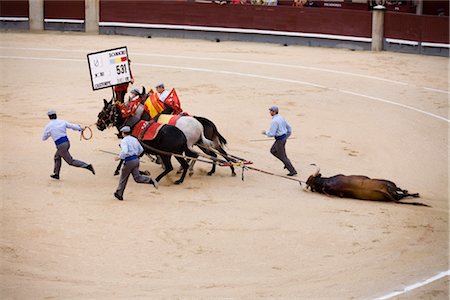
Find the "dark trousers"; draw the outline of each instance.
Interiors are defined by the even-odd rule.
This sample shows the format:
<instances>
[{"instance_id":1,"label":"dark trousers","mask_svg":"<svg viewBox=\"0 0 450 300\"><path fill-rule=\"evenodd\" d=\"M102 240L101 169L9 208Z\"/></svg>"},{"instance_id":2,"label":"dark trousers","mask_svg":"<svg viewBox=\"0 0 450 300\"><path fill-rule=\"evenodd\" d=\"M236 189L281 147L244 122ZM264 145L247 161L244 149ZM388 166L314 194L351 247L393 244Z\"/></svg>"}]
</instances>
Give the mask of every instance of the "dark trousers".
<instances>
[{"instance_id":1,"label":"dark trousers","mask_svg":"<svg viewBox=\"0 0 450 300\"><path fill-rule=\"evenodd\" d=\"M88 166L88 164L82 161L77 160L73 159L73 158L69 152L70 144L70 142L64 142L64 143L57 145L57 150L54 156L54 162L55 160L54 169L54 174L59 175L61 167L62 159L62 158L70 165L76 167L82 167L84 168Z\"/></svg>"},{"instance_id":2,"label":"dark trousers","mask_svg":"<svg viewBox=\"0 0 450 300\"><path fill-rule=\"evenodd\" d=\"M285 166L291 174L292 173L296 173L296 171L291 162L287 156L285 148L286 143L287 139L283 139L281 140L275 140L275 141L271 148L270 152L276 157L283 162Z\"/></svg>"},{"instance_id":3,"label":"dark trousers","mask_svg":"<svg viewBox=\"0 0 450 300\"><path fill-rule=\"evenodd\" d=\"M122 91L115 91L115 100L120 102L123 103L124 103L124 99L127 92L126 90Z\"/></svg>"},{"instance_id":4,"label":"dark trousers","mask_svg":"<svg viewBox=\"0 0 450 300\"><path fill-rule=\"evenodd\" d=\"M151 182L151 178L147 176L141 175L140 176L139 169L139 159L133 159L135 160L125 161L122 168L120 177L119 184L116 191L117 194L123 197L124 191L126 187L129 176L130 176L131 173L136 183L149 183Z\"/></svg>"}]
</instances>

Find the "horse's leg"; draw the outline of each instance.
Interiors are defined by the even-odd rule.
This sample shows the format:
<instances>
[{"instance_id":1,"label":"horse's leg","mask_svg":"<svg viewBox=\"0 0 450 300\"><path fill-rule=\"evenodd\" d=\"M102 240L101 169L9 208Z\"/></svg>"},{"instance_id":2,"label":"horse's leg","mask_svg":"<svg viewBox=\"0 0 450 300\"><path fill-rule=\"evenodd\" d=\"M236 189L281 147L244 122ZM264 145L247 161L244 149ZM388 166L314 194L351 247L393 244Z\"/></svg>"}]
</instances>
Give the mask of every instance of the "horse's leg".
<instances>
[{"instance_id":1,"label":"horse's leg","mask_svg":"<svg viewBox=\"0 0 450 300\"><path fill-rule=\"evenodd\" d=\"M180 157L177 156L176 158L179 162L183 168L183 172L182 175L179 180L175 181L175 184L179 184L183 183L185 177L189 167L189 165L184 158Z\"/></svg>"},{"instance_id":2,"label":"horse's leg","mask_svg":"<svg viewBox=\"0 0 450 300\"><path fill-rule=\"evenodd\" d=\"M162 162L165 168L165 169L161 174L157 176L156 181L158 181L158 182L166 175L173 170L173 167L171 161L171 156L165 155L160 155Z\"/></svg>"},{"instance_id":3,"label":"horse's leg","mask_svg":"<svg viewBox=\"0 0 450 300\"><path fill-rule=\"evenodd\" d=\"M192 176L193 172L193 165L195 164L196 160L199 156L197 152L193 151L189 148L185 150L186 157L187 156L195 159L185 159L185 162L188 164L189 176ZM182 164L181 167L182 171L184 171L184 167Z\"/></svg>"},{"instance_id":4,"label":"horse's leg","mask_svg":"<svg viewBox=\"0 0 450 300\"><path fill-rule=\"evenodd\" d=\"M192 176L194 172L194 166L196 162L196 161L197 160L194 159L190 160L190 163L188 160L189 166L189 176ZM198 159L198 156L197 157Z\"/></svg>"},{"instance_id":5,"label":"horse's leg","mask_svg":"<svg viewBox=\"0 0 450 300\"><path fill-rule=\"evenodd\" d=\"M194 166L196 161L195 159L186 159L186 163L187 162L189 166L188 171L189 169L189 176L192 176L194 172L193 169ZM184 170L183 166L181 164L178 170L177 169L177 174L182 174L182 173ZM196 158L199 156L197 155L189 155L188 153L188 157L189 156Z\"/></svg>"},{"instance_id":6,"label":"horse's leg","mask_svg":"<svg viewBox=\"0 0 450 300\"><path fill-rule=\"evenodd\" d=\"M228 156L228 155L225 150L221 147L218 147L217 149L224 159L230 162L232 162ZM230 166L230 167L232 174L233 177L236 176L235 170L233 166Z\"/></svg>"},{"instance_id":7,"label":"horse's leg","mask_svg":"<svg viewBox=\"0 0 450 300\"><path fill-rule=\"evenodd\" d=\"M114 176L116 176L120 174L120 170L123 164L123 160L120 160L118 165L114 173Z\"/></svg>"},{"instance_id":8,"label":"horse's leg","mask_svg":"<svg viewBox=\"0 0 450 300\"><path fill-rule=\"evenodd\" d=\"M217 154L215 152L211 151L210 151L206 149L201 148L205 154L209 155L215 158L217 158ZM208 176L212 176L215 173L216 169L216 164L214 163L213 162L211 170L207 173Z\"/></svg>"}]
</instances>

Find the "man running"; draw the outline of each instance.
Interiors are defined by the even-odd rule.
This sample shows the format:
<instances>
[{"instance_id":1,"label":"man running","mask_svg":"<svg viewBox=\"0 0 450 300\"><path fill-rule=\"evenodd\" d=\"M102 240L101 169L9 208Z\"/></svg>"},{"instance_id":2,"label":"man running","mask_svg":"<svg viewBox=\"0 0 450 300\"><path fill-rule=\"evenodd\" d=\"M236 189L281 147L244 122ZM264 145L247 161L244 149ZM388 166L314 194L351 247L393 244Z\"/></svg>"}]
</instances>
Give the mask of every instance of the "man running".
<instances>
[{"instance_id":1,"label":"man running","mask_svg":"<svg viewBox=\"0 0 450 300\"><path fill-rule=\"evenodd\" d=\"M54 156L54 173L49 177L59 180L60 178L60 172L62 160L60 159L62 158L71 166L84 168L90 171L95 175L95 172L92 164L88 164L82 161L77 160L73 159L73 158L69 152L70 144L66 131L67 128L78 131L82 131L81 125L75 125L62 120L57 119L56 111L50 109L47 114L50 120L50 121L46 126L43 133L42 138L43 141L47 140L50 136L54 140L57 150Z\"/></svg>"}]
</instances>

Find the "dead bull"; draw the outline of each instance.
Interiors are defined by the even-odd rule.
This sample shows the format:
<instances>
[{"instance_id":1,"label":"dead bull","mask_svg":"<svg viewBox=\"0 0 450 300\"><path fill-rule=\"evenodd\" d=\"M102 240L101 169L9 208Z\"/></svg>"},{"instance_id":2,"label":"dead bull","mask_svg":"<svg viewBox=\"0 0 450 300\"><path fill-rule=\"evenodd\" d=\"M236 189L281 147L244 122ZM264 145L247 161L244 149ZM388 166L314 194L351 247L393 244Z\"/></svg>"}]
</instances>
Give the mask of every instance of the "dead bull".
<instances>
[{"instance_id":1,"label":"dead bull","mask_svg":"<svg viewBox=\"0 0 450 300\"><path fill-rule=\"evenodd\" d=\"M384 179L372 179L366 176L353 175L347 176L342 174L331 177L322 177L319 168L314 175L309 176L306 185L311 191L341 197L375 201L395 202L401 204L429 206L425 204L417 202L401 202L399 201L406 197L410 197L419 198L419 193L410 194L407 190L403 190L397 187L395 183Z\"/></svg>"}]
</instances>

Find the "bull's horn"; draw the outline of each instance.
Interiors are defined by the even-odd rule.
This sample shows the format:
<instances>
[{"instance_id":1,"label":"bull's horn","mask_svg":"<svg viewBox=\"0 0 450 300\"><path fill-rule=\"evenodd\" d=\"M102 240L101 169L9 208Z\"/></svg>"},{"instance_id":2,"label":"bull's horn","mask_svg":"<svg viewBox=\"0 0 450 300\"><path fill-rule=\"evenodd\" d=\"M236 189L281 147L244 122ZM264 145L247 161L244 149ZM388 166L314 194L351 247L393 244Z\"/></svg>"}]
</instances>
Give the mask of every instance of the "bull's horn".
<instances>
[{"instance_id":1,"label":"bull's horn","mask_svg":"<svg viewBox=\"0 0 450 300\"><path fill-rule=\"evenodd\" d=\"M319 167L315 164L314 163L309 165L316 166L317 170L313 176L317 176L318 175L320 171L320 167Z\"/></svg>"}]
</instances>

